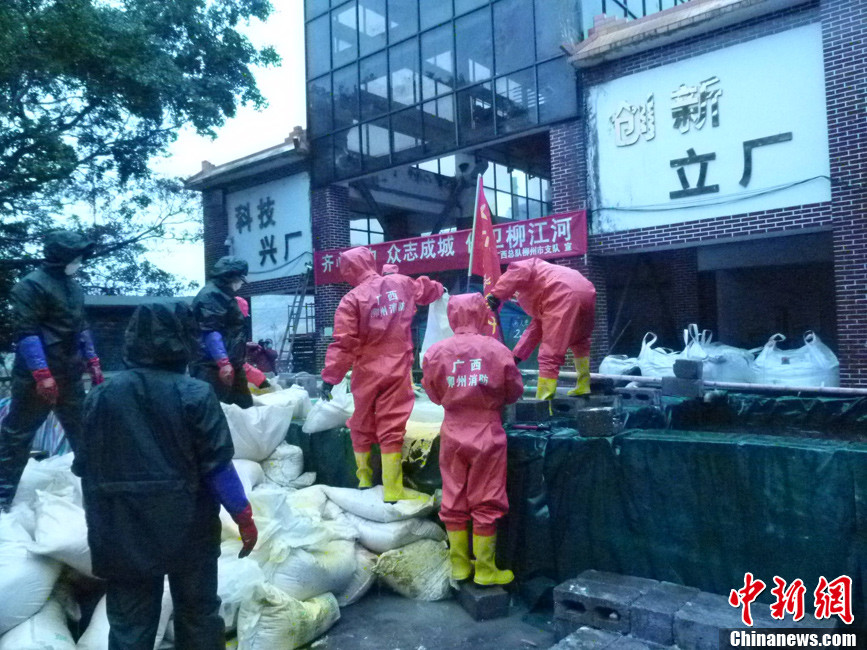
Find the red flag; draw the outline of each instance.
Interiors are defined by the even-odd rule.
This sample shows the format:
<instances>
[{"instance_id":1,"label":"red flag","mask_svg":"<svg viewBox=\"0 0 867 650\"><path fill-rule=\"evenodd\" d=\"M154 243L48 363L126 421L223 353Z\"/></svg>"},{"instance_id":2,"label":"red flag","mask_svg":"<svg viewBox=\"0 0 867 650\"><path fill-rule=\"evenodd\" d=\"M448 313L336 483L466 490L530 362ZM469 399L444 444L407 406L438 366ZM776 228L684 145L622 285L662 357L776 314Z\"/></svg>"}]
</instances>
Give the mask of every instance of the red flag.
<instances>
[{"instance_id":1,"label":"red flag","mask_svg":"<svg viewBox=\"0 0 867 650\"><path fill-rule=\"evenodd\" d=\"M477 190L474 217L469 275L475 274L483 277L483 295L487 295L501 275L500 260L495 237L490 207L485 197L483 183L483 178L480 174L477 179ZM491 328L490 334L502 340L503 334L499 330L498 326L499 318L495 313L489 321Z\"/></svg>"}]
</instances>

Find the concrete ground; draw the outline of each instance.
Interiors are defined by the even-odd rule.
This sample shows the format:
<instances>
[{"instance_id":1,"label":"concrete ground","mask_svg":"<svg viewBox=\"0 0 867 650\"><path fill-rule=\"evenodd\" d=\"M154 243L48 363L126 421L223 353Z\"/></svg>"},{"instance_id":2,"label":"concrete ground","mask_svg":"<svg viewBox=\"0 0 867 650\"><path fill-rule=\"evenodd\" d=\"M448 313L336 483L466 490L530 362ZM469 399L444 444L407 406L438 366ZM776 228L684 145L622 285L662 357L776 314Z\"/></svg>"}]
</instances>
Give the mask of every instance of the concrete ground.
<instances>
[{"instance_id":1,"label":"concrete ground","mask_svg":"<svg viewBox=\"0 0 867 650\"><path fill-rule=\"evenodd\" d=\"M483 650L548 650L555 642L551 612L529 613L525 606L514 598L507 618L475 622L454 599L436 602L420 602L401 597L386 589L375 586L361 601L341 610L341 618L328 633L307 647L311 650L456 650L460 649Z\"/></svg>"}]
</instances>

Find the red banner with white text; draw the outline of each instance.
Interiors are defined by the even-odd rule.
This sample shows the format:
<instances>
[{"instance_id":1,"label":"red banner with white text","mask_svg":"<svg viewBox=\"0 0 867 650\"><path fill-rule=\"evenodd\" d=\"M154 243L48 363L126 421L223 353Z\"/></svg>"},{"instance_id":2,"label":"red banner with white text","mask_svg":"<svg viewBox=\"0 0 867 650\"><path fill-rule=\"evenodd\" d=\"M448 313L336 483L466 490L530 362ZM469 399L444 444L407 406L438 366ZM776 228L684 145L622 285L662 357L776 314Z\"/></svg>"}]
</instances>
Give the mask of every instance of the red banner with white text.
<instances>
[{"instance_id":1,"label":"red banner with white text","mask_svg":"<svg viewBox=\"0 0 867 650\"><path fill-rule=\"evenodd\" d=\"M543 218L503 223L493 227L494 235L501 264L505 265L513 261L534 257L551 259L583 255L587 253L587 235L586 212L584 210L551 215ZM398 265L401 274L413 275L458 269L468 270L473 231L467 230L386 242L369 246L377 261L378 270L386 263ZM339 255L344 249L314 251L315 283L319 285L343 282L339 268Z\"/></svg>"}]
</instances>

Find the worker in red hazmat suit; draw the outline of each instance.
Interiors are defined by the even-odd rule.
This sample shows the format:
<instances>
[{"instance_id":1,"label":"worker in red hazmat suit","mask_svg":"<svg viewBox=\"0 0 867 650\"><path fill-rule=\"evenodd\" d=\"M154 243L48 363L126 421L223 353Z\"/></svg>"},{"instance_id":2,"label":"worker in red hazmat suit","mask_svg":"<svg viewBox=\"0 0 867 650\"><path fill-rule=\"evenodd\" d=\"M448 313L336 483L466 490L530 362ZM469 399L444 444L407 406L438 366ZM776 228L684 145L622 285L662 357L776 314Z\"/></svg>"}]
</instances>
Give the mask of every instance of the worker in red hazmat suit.
<instances>
[{"instance_id":1,"label":"worker in red hazmat suit","mask_svg":"<svg viewBox=\"0 0 867 650\"><path fill-rule=\"evenodd\" d=\"M347 372L352 369L351 390L356 408L349 422L360 488L371 487L370 449L377 442L381 448L384 500L391 502L419 495L403 487L401 453L406 424L414 404L414 395L411 385L411 372L413 356L411 325L416 305L428 305L443 296L443 285L424 276L414 279L398 273L385 276L377 274L373 255L365 246L344 251L340 257L341 276L354 287L341 301L335 313L333 341L327 351L322 377L321 396L330 400L332 387L343 379Z\"/></svg>"},{"instance_id":2,"label":"worker in red hazmat suit","mask_svg":"<svg viewBox=\"0 0 867 650\"><path fill-rule=\"evenodd\" d=\"M395 274L399 273L399 267L394 264L384 264L382 270L382 276L388 275Z\"/></svg>"},{"instance_id":3,"label":"worker in red hazmat suit","mask_svg":"<svg viewBox=\"0 0 867 650\"><path fill-rule=\"evenodd\" d=\"M508 348L494 338L486 335L490 313L482 294L473 293L450 297L447 316L455 335L435 344L426 353L423 364L423 385L432 401L445 407L445 416L440 437L440 467L443 483L441 519L445 524L449 540L452 576L456 581L468 578L473 569L469 557L468 523L473 523L472 547L475 557L475 582L482 585L505 584L513 580L512 572L498 569L495 563L496 521L508 512L506 489L506 436L501 423L501 407L518 400L524 391L521 375Z\"/></svg>"},{"instance_id":4,"label":"worker in red hazmat suit","mask_svg":"<svg viewBox=\"0 0 867 650\"><path fill-rule=\"evenodd\" d=\"M506 272L498 280L486 298L492 310L496 310L502 302L517 294L519 304L532 319L512 352L518 362L529 357L538 345L539 377L536 398L551 399L556 394L557 379L568 348L573 351L575 366L578 375L575 389L569 391L569 395L577 396L590 393L589 357L591 337L594 325L596 290L592 283L578 271L559 265L549 263L535 257L511 263Z\"/></svg>"}]
</instances>

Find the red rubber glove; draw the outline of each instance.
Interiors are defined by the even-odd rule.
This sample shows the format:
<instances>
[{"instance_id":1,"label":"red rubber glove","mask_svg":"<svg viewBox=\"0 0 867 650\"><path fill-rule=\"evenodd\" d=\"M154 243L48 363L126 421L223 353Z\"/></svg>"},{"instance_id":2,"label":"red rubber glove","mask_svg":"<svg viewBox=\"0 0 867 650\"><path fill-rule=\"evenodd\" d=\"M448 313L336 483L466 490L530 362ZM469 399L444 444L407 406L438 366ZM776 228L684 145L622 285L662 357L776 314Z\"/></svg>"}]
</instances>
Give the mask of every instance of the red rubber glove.
<instances>
[{"instance_id":1,"label":"red rubber glove","mask_svg":"<svg viewBox=\"0 0 867 650\"><path fill-rule=\"evenodd\" d=\"M91 377L92 385L99 385L105 381L104 375L101 369L100 361L98 357L93 357L87 361L88 371Z\"/></svg>"},{"instance_id":2,"label":"red rubber glove","mask_svg":"<svg viewBox=\"0 0 867 650\"><path fill-rule=\"evenodd\" d=\"M242 542L242 549L239 553L239 558L243 558L249 555L256 545L258 538L258 532L253 519L252 506L248 503L244 510L232 517L238 526Z\"/></svg>"},{"instance_id":3,"label":"red rubber glove","mask_svg":"<svg viewBox=\"0 0 867 650\"><path fill-rule=\"evenodd\" d=\"M228 387L232 387L234 380L234 370L228 358L224 357L216 361L219 368L219 380Z\"/></svg>"},{"instance_id":4,"label":"red rubber glove","mask_svg":"<svg viewBox=\"0 0 867 650\"><path fill-rule=\"evenodd\" d=\"M58 398L58 388L56 382L48 368L43 368L32 371L32 375L36 381L36 392L42 399L52 406L56 405Z\"/></svg>"}]
</instances>

